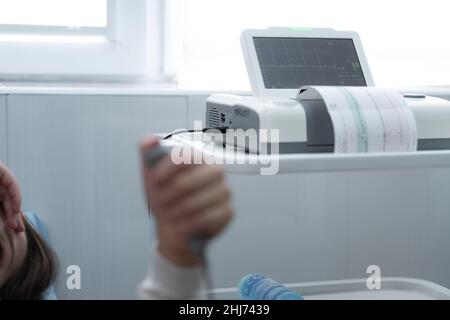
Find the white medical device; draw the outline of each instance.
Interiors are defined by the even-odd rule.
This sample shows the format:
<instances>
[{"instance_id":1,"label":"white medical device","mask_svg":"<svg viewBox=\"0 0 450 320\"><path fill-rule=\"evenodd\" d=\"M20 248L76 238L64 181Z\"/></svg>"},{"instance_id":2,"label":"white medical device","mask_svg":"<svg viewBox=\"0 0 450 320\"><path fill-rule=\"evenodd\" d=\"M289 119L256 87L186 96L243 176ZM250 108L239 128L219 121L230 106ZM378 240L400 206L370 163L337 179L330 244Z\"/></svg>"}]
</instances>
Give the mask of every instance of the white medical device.
<instances>
[{"instance_id":1,"label":"white medical device","mask_svg":"<svg viewBox=\"0 0 450 320\"><path fill-rule=\"evenodd\" d=\"M330 29L305 29L272 28L264 30L245 30L241 37L241 43L253 94L253 96L242 96L219 94L210 96L207 101L206 126L210 128L251 129L279 129L279 153L334 152L334 137L332 121L322 100L304 102L299 94L299 88L312 85L327 86L370 87L375 85L369 67L359 36L356 32L338 31ZM404 96L416 119L418 139L418 150L439 150L450 149L450 101L420 94L408 94ZM235 139L233 144L253 153L258 153L266 141L260 140L256 146L248 145L245 139Z\"/></svg>"}]
</instances>

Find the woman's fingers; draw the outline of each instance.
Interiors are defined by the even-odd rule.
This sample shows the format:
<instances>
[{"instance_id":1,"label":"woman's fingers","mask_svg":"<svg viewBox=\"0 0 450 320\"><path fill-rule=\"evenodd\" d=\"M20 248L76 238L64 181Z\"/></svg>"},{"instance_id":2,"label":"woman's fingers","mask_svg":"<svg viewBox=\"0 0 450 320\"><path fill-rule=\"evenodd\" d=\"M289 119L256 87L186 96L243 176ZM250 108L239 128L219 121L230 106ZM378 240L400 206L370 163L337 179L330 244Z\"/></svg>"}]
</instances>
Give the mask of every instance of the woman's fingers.
<instances>
[{"instance_id":1,"label":"woman's fingers","mask_svg":"<svg viewBox=\"0 0 450 320\"><path fill-rule=\"evenodd\" d=\"M190 193L173 205L173 210L168 214L167 218L175 220L186 219L197 213L225 202L229 201L231 194L229 188L223 179L222 181L208 185L203 188L199 189L194 193Z\"/></svg>"},{"instance_id":2,"label":"woman's fingers","mask_svg":"<svg viewBox=\"0 0 450 320\"><path fill-rule=\"evenodd\" d=\"M206 235L212 237L213 237L222 232L225 227L232 218L233 212L229 203L230 202L225 202L219 206L216 206L212 208L209 208L202 212L194 216L189 219L185 219L178 224L178 230L183 234L187 236L198 234Z\"/></svg>"},{"instance_id":3,"label":"woman's fingers","mask_svg":"<svg viewBox=\"0 0 450 320\"><path fill-rule=\"evenodd\" d=\"M18 226L18 215L13 211L12 206L10 198L8 194L4 189L0 193L0 198L1 204L4 210L6 219L5 221L7 225L10 229L16 230Z\"/></svg>"},{"instance_id":4,"label":"woman's fingers","mask_svg":"<svg viewBox=\"0 0 450 320\"><path fill-rule=\"evenodd\" d=\"M25 230L25 225L24 223L25 217L23 212L20 212L17 216L17 227L16 231L19 232L24 232Z\"/></svg>"},{"instance_id":5,"label":"woman's fingers","mask_svg":"<svg viewBox=\"0 0 450 320\"><path fill-rule=\"evenodd\" d=\"M224 175L222 169L217 166L213 166L205 165L201 166L197 165L191 165L181 174L179 174L159 192L158 199L163 206L178 205L182 197L189 196L195 192L199 192L215 183L224 180Z\"/></svg>"},{"instance_id":6,"label":"woman's fingers","mask_svg":"<svg viewBox=\"0 0 450 320\"><path fill-rule=\"evenodd\" d=\"M15 213L20 213L21 209L21 206L22 198L18 182L17 181L14 176L11 175L11 178L8 191L11 198L12 209L13 209Z\"/></svg>"},{"instance_id":7,"label":"woman's fingers","mask_svg":"<svg viewBox=\"0 0 450 320\"><path fill-rule=\"evenodd\" d=\"M152 149L156 148L160 143L159 138L153 136L149 136L141 140L140 146L142 161L142 165L145 182L146 190L148 192L160 191L164 186L168 184L174 176L186 169L188 166L184 164L178 165L174 164L171 160L169 154L161 159L151 168L148 166L147 159L148 154L152 152Z\"/></svg>"},{"instance_id":8,"label":"woman's fingers","mask_svg":"<svg viewBox=\"0 0 450 320\"><path fill-rule=\"evenodd\" d=\"M174 164L171 160L169 155L167 155L156 164L155 167L150 170L149 171L150 187L152 190L156 188L160 188L162 190L168 187L170 188L171 183L172 179L185 170L189 168L189 166L185 164Z\"/></svg>"},{"instance_id":9,"label":"woman's fingers","mask_svg":"<svg viewBox=\"0 0 450 320\"><path fill-rule=\"evenodd\" d=\"M19 213L21 209L21 194L20 189L18 183L16 179L9 169L4 166L4 165L0 163L0 187L6 189L11 200L12 209L17 213Z\"/></svg>"},{"instance_id":10,"label":"woman's fingers","mask_svg":"<svg viewBox=\"0 0 450 320\"><path fill-rule=\"evenodd\" d=\"M22 199L20 189L16 179L9 169L0 162L0 200L5 211L6 215L6 222L9 228L16 230L21 228L19 226L23 225L21 213L21 203Z\"/></svg>"}]
</instances>

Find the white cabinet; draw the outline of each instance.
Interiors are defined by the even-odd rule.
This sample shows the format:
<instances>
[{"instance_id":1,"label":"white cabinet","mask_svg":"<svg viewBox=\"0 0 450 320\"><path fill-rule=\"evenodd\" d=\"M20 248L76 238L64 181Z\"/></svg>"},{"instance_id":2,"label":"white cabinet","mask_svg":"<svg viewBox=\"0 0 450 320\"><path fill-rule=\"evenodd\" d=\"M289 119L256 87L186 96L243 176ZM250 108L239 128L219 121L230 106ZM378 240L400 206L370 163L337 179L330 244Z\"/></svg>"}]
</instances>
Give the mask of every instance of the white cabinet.
<instances>
[{"instance_id":1,"label":"white cabinet","mask_svg":"<svg viewBox=\"0 0 450 320\"><path fill-rule=\"evenodd\" d=\"M258 165L253 165L248 155L230 148L224 152L221 146L213 147L209 144L202 144L202 137L195 139L191 133L174 136L175 141L201 150L220 162L231 163L224 159L241 159L233 164L227 164L226 169L234 196L236 217L227 235L211 249L213 271L217 286L228 287L236 286L240 278L249 273L261 273L285 283L319 281L367 277L367 266L376 265L380 267L382 277L410 277L429 280L450 288L450 152L446 151L403 154L347 155L322 154L310 155L292 154L275 157L279 163L280 173L273 176L261 176Z\"/></svg>"}]
</instances>

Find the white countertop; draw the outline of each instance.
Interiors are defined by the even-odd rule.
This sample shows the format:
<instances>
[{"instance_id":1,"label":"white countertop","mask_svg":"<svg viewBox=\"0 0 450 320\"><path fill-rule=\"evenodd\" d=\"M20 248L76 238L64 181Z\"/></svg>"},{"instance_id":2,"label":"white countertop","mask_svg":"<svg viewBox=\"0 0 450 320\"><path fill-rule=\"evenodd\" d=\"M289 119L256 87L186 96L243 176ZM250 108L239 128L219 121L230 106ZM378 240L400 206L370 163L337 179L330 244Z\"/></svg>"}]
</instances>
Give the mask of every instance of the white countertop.
<instances>
[{"instance_id":1,"label":"white countertop","mask_svg":"<svg viewBox=\"0 0 450 320\"><path fill-rule=\"evenodd\" d=\"M340 172L359 171L405 169L432 168L450 168L450 150L442 151L421 151L410 153L384 153L362 154L336 154L332 153L312 154L295 154L263 155L247 154L243 151L228 147L224 149L221 145L204 144L200 133L194 134L182 134L174 136L169 143L175 143L187 145L205 154L217 164L224 164L226 172L244 174L261 174L263 168L267 168L278 163L279 168L278 173L313 172Z\"/></svg>"}]
</instances>

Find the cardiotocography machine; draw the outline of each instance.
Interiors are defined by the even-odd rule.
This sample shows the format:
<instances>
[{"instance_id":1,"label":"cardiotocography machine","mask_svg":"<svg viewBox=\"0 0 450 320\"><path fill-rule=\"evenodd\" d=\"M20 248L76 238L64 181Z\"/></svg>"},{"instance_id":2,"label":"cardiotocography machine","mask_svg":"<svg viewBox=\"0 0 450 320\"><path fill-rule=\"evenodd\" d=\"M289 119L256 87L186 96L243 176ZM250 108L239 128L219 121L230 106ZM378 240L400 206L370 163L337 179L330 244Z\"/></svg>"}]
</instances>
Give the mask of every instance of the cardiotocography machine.
<instances>
[{"instance_id":1,"label":"cardiotocography machine","mask_svg":"<svg viewBox=\"0 0 450 320\"><path fill-rule=\"evenodd\" d=\"M336 151L338 147L343 150L378 151L403 151L399 146L408 143L407 151L436 150L450 150L450 101L420 93L395 95L391 90L381 90L375 86L360 38L356 32L327 29L306 29L270 28L262 30L245 30L241 36L241 43L253 96L242 96L226 94L213 94L207 99L206 114L206 127L213 128L250 130L275 129L279 131L277 146L280 154L303 153L324 153ZM248 152L258 154L268 141L260 138L256 145L248 144L246 139L234 139L226 142L244 149Z\"/></svg>"}]
</instances>

